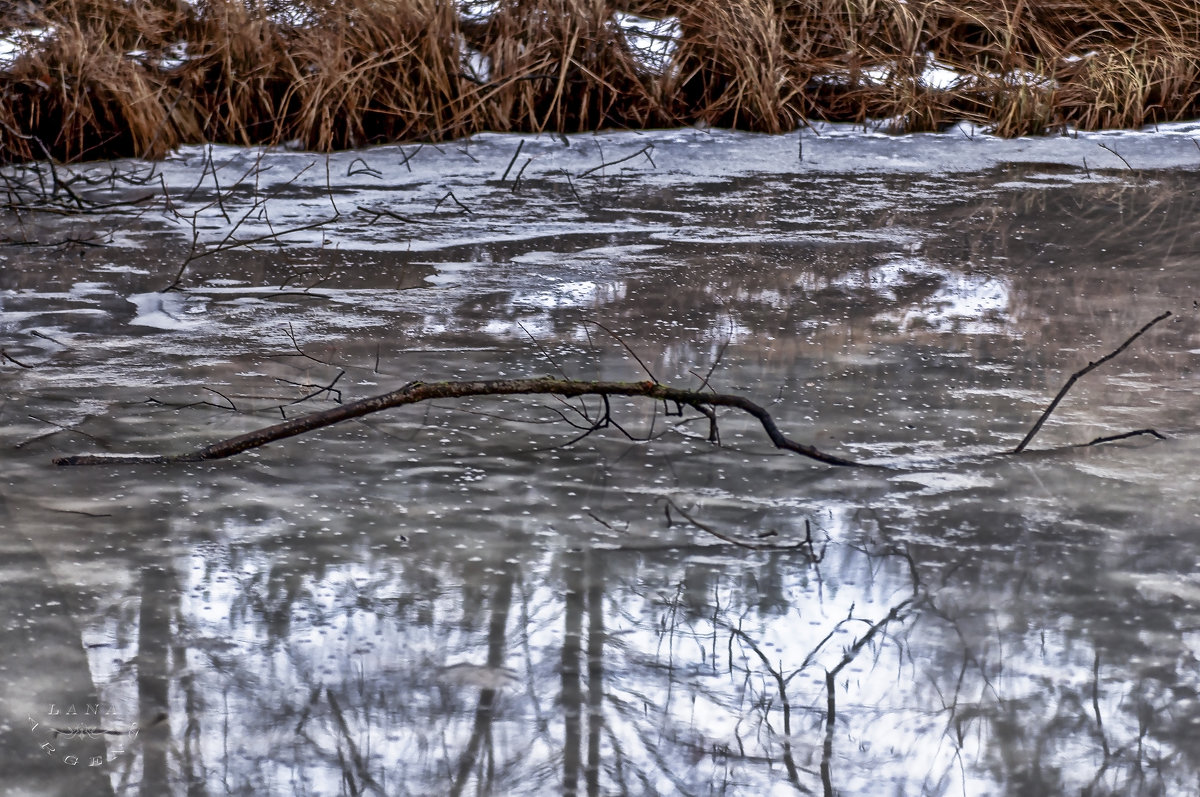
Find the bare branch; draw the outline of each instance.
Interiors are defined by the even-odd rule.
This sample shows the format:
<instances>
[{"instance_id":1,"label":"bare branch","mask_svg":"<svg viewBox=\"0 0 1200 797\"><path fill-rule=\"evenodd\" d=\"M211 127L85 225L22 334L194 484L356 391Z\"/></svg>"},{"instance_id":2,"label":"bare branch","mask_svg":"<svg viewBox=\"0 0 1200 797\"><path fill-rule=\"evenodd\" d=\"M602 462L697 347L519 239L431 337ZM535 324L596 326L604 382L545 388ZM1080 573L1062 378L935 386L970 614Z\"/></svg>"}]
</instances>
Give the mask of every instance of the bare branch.
<instances>
[{"instance_id":1,"label":"bare branch","mask_svg":"<svg viewBox=\"0 0 1200 797\"><path fill-rule=\"evenodd\" d=\"M187 453L125 456L80 455L57 458L54 462L59 465L132 464L195 462L226 458L280 440L387 409L437 399L508 395L554 395L571 398L589 395L602 396L638 396L695 408L723 406L742 410L758 420L774 446L826 464L841 466L876 467L824 452L814 447L794 441L783 434L771 416L763 407L741 396L677 389L650 381L632 382L577 381L545 377L537 379L475 381L413 382L389 393L365 398L321 411L299 416L275 425L220 441Z\"/></svg>"},{"instance_id":2,"label":"bare branch","mask_svg":"<svg viewBox=\"0 0 1200 797\"><path fill-rule=\"evenodd\" d=\"M1022 452L1037 434L1045 422L1078 379L1116 357L1126 349L1138 338L1158 323L1172 315L1171 311L1165 311L1147 323L1127 339L1116 349L1107 355L1093 362L1071 375L1068 380L1023 439L1011 453L1018 454Z\"/></svg>"}]
</instances>

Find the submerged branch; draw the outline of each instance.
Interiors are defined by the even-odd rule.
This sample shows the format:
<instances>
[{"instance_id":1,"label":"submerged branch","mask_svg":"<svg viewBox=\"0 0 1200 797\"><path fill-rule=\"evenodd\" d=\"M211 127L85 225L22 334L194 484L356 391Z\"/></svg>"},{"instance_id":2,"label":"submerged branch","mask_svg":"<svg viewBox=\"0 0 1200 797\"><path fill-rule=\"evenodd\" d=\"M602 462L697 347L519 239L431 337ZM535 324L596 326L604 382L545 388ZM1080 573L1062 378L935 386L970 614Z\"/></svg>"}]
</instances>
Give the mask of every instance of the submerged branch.
<instances>
[{"instance_id":1,"label":"submerged branch","mask_svg":"<svg viewBox=\"0 0 1200 797\"><path fill-rule=\"evenodd\" d=\"M64 466L110 464L156 464L194 462L222 459L283 439L394 407L438 399L509 395L552 395L569 398L591 395L644 397L674 404L678 407L689 406L703 413L714 407L730 407L747 413L758 420L774 446L826 464L841 466L875 467L831 454L793 440L783 434L769 413L761 406L741 396L679 389L649 381L634 382L578 381L545 377L536 379L476 381L413 382L389 393L365 398L220 441L186 453L170 455L79 455L55 458L55 464Z\"/></svg>"}]
</instances>

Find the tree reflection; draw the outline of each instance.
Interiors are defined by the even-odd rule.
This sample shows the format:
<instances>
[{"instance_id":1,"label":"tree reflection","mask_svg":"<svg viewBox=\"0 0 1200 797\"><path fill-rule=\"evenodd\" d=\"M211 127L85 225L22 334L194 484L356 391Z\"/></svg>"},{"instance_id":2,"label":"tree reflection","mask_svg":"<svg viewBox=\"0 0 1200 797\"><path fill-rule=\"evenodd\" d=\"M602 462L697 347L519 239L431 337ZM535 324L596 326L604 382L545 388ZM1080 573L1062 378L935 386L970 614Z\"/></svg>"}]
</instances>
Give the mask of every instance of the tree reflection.
<instances>
[{"instance_id":1,"label":"tree reflection","mask_svg":"<svg viewBox=\"0 0 1200 797\"><path fill-rule=\"evenodd\" d=\"M1001 604L995 582L1006 569L946 546L878 544L887 516L878 512L857 519L867 534L833 528L820 559L806 546L754 550L681 542L647 551L593 547L540 552L518 532L470 563L433 548L416 553L332 553L280 581L280 563L299 561L291 541L270 550L234 545L207 553L202 567L187 558L143 565L124 636L136 640L136 690L143 718L166 707L171 719L148 725L125 794L281 793L343 794L744 793L787 782L799 793L868 794L1074 793L1096 795L1174 793L1200 769L1200 752L1191 742L1200 719L1193 631L1166 621L1179 598L1130 588L1080 592L1060 576L1064 563L1038 549L1070 542L1041 538L1014 558L1026 565L1020 581L1005 583ZM1106 556L1082 544L1069 557L1081 581L1097 580ZM804 540L804 518L772 521L784 541ZM1069 602L1085 601L1103 623L1074 622ZM288 582L286 605L265 586Z\"/></svg>"},{"instance_id":2,"label":"tree reflection","mask_svg":"<svg viewBox=\"0 0 1200 797\"><path fill-rule=\"evenodd\" d=\"M172 621L179 594L176 575L170 564L154 563L142 568L137 657L137 687L139 711L143 726L141 730L141 770L140 794L144 797L155 797L170 793L168 761L168 741L170 737L170 725L166 718L167 708L170 704Z\"/></svg>"},{"instance_id":3,"label":"tree reflection","mask_svg":"<svg viewBox=\"0 0 1200 797\"><path fill-rule=\"evenodd\" d=\"M459 760L451 790L455 797L463 792L473 771L478 784L478 792L493 793L495 779L495 754L492 730L496 704L501 687L488 685L481 687L470 738ZM494 674L506 671L505 662L507 654L506 643L514 580L512 570L494 570L487 640L487 670ZM485 750L483 762L478 761L481 747Z\"/></svg>"},{"instance_id":4,"label":"tree reflection","mask_svg":"<svg viewBox=\"0 0 1200 797\"><path fill-rule=\"evenodd\" d=\"M726 500L698 503L688 514L733 538L775 545L747 550L680 524L605 528L604 544L568 545L555 536L538 540L520 522L494 527L487 545L467 548L468 533L415 547L344 545L338 528L315 540L232 525L226 538L142 565L128 597L138 610L106 619L120 625L117 637L135 640L136 693L144 713L165 705L170 713L119 793L473 794L608 793L742 794L788 784L799 793L950 795L992 793L1156 794L1178 792L1200 769L1200 753L1191 742L1200 720L1195 629L1188 626L1189 586L1167 579L1120 583L1105 574L1142 561L1153 575L1166 570L1152 526L1120 548L1101 544L1093 530L995 510L982 525L970 510L945 509L953 543L927 538L901 546L892 507L821 515L823 545L814 548L808 514ZM1004 556L985 556L1000 535L1008 541Z\"/></svg>"}]
</instances>

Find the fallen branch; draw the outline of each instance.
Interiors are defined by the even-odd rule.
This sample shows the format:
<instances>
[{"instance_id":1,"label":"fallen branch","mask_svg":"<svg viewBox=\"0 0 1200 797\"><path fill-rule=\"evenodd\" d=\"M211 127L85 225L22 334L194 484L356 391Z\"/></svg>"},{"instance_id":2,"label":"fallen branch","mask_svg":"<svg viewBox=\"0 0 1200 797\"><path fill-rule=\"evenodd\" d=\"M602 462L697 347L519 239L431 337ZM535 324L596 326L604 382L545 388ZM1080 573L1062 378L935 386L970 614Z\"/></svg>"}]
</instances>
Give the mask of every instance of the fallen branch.
<instances>
[{"instance_id":1,"label":"fallen branch","mask_svg":"<svg viewBox=\"0 0 1200 797\"><path fill-rule=\"evenodd\" d=\"M387 409L437 399L508 395L552 395L569 398L591 395L607 398L611 396L638 396L675 404L679 412L687 405L711 417L713 407L730 407L748 413L757 419L774 446L826 464L841 466L866 466L861 463L821 451L814 447L793 441L782 433L769 413L761 406L741 396L677 389L653 381L629 382L579 381L546 377L534 379L475 381L412 382L392 392L365 398L220 441L189 452L171 455L78 455L56 458L55 464L64 466L112 464L161 464L194 462L222 459L290 437ZM592 430L604 425L599 421Z\"/></svg>"},{"instance_id":2,"label":"fallen branch","mask_svg":"<svg viewBox=\"0 0 1200 797\"><path fill-rule=\"evenodd\" d=\"M1100 359L1093 362L1071 375L1068 380L1023 439L1011 453L1020 454L1028 445L1040 430L1045 422L1078 379L1116 357L1153 326L1172 315L1171 311L1165 311L1147 323L1127 339L1116 349Z\"/></svg>"}]
</instances>

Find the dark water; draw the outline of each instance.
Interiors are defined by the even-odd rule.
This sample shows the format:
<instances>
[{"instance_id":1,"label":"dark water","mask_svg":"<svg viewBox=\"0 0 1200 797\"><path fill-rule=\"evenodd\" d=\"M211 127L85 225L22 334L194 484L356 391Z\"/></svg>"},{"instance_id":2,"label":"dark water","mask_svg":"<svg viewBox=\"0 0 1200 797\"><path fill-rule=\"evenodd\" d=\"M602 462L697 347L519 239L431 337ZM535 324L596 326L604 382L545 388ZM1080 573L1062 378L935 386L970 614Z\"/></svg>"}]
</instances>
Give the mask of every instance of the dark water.
<instances>
[{"instance_id":1,"label":"dark water","mask_svg":"<svg viewBox=\"0 0 1200 797\"><path fill-rule=\"evenodd\" d=\"M596 179L532 170L522 184L390 172L372 196L408 220L347 214L295 246L238 248L190 263L179 291L160 293L189 252L192 227L147 208L67 215L10 213L4 235L46 243L86 237L104 245L6 246L0 276L3 605L0 790L7 794L727 794L1185 794L1200 785L1200 605L1196 364L1200 351L1196 174L1187 170L1102 173L1016 163L970 172L673 176L664 144L654 165ZM763 403L794 438L889 469L834 469L774 450L751 420L723 413L720 448L707 442L707 426L638 399L612 401L614 425L577 440L601 407L524 398L445 402L390 411L213 464L62 469L50 457L82 451L176 451L411 381L566 374L574 378L645 379L628 345L661 382L739 393ZM223 170L226 223L211 185L175 202L209 226L209 247L256 201L236 165ZM1175 314L1074 387L1026 454L1006 457L1067 377L1167 309ZM273 196L284 226L370 202L322 177L316 187ZM472 151L498 175L514 141L499 138ZM1088 448L1071 445L1144 427L1161 433ZM450 189L472 212L433 202ZM199 175L203 152L170 174Z\"/></svg>"}]
</instances>

